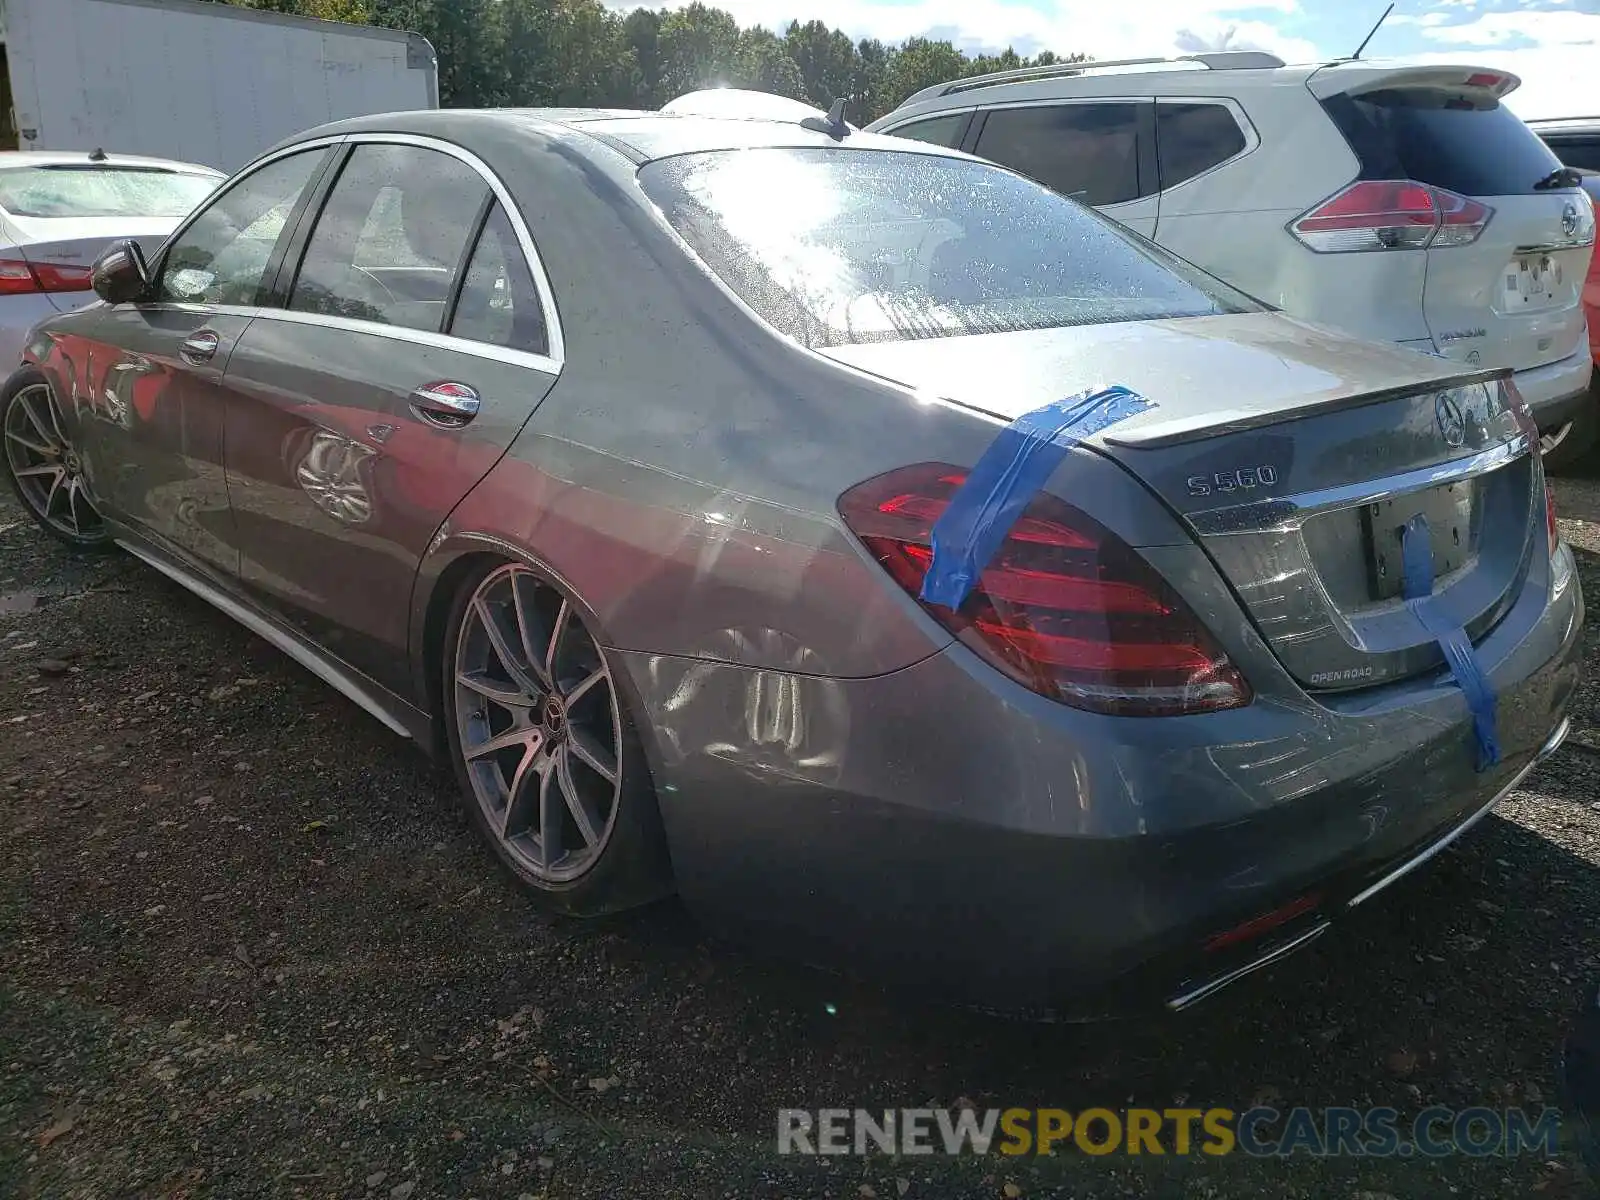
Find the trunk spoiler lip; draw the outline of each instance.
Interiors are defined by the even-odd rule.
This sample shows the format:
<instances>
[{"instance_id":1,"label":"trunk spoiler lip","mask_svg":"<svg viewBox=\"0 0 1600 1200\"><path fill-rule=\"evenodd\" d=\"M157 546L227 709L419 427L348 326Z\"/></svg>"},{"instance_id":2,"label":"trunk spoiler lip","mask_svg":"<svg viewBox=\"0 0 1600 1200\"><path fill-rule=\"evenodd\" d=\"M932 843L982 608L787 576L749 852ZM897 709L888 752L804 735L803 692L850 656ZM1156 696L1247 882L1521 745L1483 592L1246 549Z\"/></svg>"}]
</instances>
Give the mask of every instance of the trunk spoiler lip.
<instances>
[{"instance_id":1,"label":"trunk spoiler lip","mask_svg":"<svg viewBox=\"0 0 1600 1200\"><path fill-rule=\"evenodd\" d=\"M1308 417L1351 410L1406 397L1510 379L1515 373L1512 367L1496 367L1443 376L1435 379L1403 384L1326 400L1295 409L1184 417L1163 422L1159 418L1159 407L1154 410L1155 420L1132 421L1098 435L1100 441L1131 450L1158 449L1290 422Z\"/></svg>"}]
</instances>

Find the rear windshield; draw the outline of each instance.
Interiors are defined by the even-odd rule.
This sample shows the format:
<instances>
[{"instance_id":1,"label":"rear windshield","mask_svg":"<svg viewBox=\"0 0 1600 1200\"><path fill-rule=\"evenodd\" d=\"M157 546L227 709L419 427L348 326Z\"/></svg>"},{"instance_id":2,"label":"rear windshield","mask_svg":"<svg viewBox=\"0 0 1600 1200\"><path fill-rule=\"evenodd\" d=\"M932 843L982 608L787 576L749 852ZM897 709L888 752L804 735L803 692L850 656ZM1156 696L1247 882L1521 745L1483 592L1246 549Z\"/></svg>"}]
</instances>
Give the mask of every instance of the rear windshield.
<instances>
[{"instance_id":1,"label":"rear windshield","mask_svg":"<svg viewBox=\"0 0 1600 1200\"><path fill-rule=\"evenodd\" d=\"M843 149L761 149L685 155L651 162L640 170L641 186L698 256L749 306L779 330L812 347L1256 311L1261 305L1079 205L1016 174L978 162L917 153Z\"/></svg>"},{"instance_id":2,"label":"rear windshield","mask_svg":"<svg viewBox=\"0 0 1600 1200\"><path fill-rule=\"evenodd\" d=\"M1562 165L1553 153L1516 115L1497 102L1437 88L1412 88L1333 96L1322 103L1360 160L1364 179L1412 179L1472 197L1527 195Z\"/></svg>"},{"instance_id":3,"label":"rear windshield","mask_svg":"<svg viewBox=\"0 0 1600 1200\"><path fill-rule=\"evenodd\" d=\"M186 215L220 183L222 178L158 169L58 166L31 166L0 169L0 208L15 216L42 218L145 217L180 217Z\"/></svg>"}]
</instances>

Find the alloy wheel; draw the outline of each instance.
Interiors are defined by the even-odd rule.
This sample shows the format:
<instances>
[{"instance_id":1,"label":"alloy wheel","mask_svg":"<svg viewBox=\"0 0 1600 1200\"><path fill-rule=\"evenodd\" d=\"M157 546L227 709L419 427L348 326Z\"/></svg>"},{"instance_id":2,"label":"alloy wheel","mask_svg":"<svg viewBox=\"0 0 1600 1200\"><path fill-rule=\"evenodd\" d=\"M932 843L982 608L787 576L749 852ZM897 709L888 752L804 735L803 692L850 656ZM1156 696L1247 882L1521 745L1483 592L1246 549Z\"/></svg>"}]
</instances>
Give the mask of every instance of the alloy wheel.
<instances>
[{"instance_id":1,"label":"alloy wheel","mask_svg":"<svg viewBox=\"0 0 1600 1200\"><path fill-rule=\"evenodd\" d=\"M618 702L603 654L573 604L558 590L526 567L510 563L491 572L475 589L460 621L453 661L454 710L460 749L473 795L489 828L512 859L539 882L552 885L572 883L598 863L615 825L621 796L623 739Z\"/></svg>"},{"instance_id":2,"label":"alloy wheel","mask_svg":"<svg viewBox=\"0 0 1600 1200\"><path fill-rule=\"evenodd\" d=\"M1564 442L1573 429L1573 422L1568 422L1555 429L1541 433L1540 440L1541 456L1548 456Z\"/></svg>"},{"instance_id":3,"label":"alloy wheel","mask_svg":"<svg viewBox=\"0 0 1600 1200\"><path fill-rule=\"evenodd\" d=\"M6 408L3 427L6 461L22 498L42 522L71 542L89 543L101 540L105 531L99 514L85 494L80 457L62 430L49 386L34 384L17 389Z\"/></svg>"}]
</instances>

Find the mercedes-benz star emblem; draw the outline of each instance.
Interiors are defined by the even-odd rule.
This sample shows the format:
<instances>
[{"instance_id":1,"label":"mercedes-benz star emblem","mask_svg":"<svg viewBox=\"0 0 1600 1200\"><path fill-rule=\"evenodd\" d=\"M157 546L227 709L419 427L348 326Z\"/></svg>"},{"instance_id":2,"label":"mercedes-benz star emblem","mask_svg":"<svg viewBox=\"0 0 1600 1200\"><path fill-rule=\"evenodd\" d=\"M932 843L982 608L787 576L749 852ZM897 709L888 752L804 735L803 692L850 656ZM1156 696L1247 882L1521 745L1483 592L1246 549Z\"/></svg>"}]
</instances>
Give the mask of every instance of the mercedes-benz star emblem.
<instances>
[{"instance_id":1,"label":"mercedes-benz star emblem","mask_svg":"<svg viewBox=\"0 0 1600 1200\"><path fill-rule=\"evenodd\" d=\"M1449 393L1441 393L1436 396L1435 405L1436 419L1441 435L1448 446L1459 447L1464 444L1466 432L1466 422L1460 407Z\"/></svg>"}]
</instances>

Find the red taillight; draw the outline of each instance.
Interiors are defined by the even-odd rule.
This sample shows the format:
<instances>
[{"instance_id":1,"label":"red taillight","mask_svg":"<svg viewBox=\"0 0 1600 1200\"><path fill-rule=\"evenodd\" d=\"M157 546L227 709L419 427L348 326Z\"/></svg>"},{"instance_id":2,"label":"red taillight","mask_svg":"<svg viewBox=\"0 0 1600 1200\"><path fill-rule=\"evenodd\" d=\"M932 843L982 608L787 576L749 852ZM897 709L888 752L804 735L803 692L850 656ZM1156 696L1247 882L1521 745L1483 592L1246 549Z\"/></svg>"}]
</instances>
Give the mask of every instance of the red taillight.
<instances>
[{"instance_id":1,"label":"red taillight","mask_svg":"<svg viewBox=\"0 0 1600 1200\"><path fill-rule=\"evenodd\" d=\"M1054 497L1040 493L1019 518L958 611L926 603L926 610L990 663L1037 693L1079 708L1122 715L1173 715L1210 712L1248 704L1252 695L1245 680L1177 593L1130 547L1091 518ZM900 587L917 597L932 559L930 530L966 477L966 471L941 464L921 464L870 480L845 493L838 505L846 523Z\"/></svg>"},{"instance_id":2,"label":"red taillight","mask_svg":"<svg viewBox=\"0 0 1600 1200\"><path fill-rule=\"evenodd\" d=\"M91 287L90 269L85 267L44 264L33 264L21 259L0 259L0 295L48 292L53 293L86 290Z\"/></svg>"},{"instance_id":3,"label":"red taillight","mask_svg":"<svg viewBox=\"0 0 1600 1200\"><path fill-rule=\"evenodd\" d=\"M1546 504L1546 522L1549 551L1552 556L1556 553L1560 543L1560 537L1555 500L1552 488L1547 483L1545 488Z\"/></svg>"},{"instance_id":4,"label":"red taillight","mask_svg":"<svg viewBox=\"0 0 1600 1200\"><path fill-rule=\"evenodd\" d=\"M1412 181L1360 181L1345 188L1290 223L1289 230L1312 250L1327 253L1456 246L1471 243L1482 233L1494 211L1479 202L1447 190Z\"/></svg>"},{"instance_id":5,"label":"red taillight","mask_svg":"<svg viewBox=\"0 0 1600 1200\"><path fill-rule=\"evenodd\" d=\"M1204 950L1215 951L1260 937L1315 909L1321 900L1320 894L1312 893L1297 899L1277 909L1246 922L1229 930L1213 935L1205 941Z\"/></svg>"},{"instance_id":6,"label":"red taillight","mask_svg":"<svg viewBox=\"0 0 1600 1200\"><path fill-rule=\"evenodd\" d=\"M40 284L42 290L48 292L65 292L87 290L91 287L91 269L87 267L40 264L33 264L33 271Z\"/></svg>"}]
</instances>

